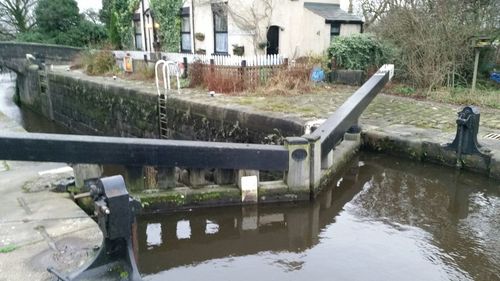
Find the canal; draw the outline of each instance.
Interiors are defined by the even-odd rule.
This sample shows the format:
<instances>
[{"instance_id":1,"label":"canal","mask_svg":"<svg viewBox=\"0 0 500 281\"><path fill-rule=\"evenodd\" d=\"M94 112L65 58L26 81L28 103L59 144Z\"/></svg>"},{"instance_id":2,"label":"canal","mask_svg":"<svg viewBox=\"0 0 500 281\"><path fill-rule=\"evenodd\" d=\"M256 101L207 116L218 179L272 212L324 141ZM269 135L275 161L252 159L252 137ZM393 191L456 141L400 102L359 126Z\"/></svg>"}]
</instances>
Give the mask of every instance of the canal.
<instances>
[{"instance_id":1,"label":"canal","mask_svg":"<svg viewBox=\"0 0 500 281\"><path fill-rule=\"evenodd\" d=\"M46 119L46 118L27 109L19 107L14 101L15 100L16 86L16 78L15 74L11 72L5 73L0 73L0 112L2 113L19 124L26 130L30 132L49 133L71 133L68 129L51 121Z\"/></svg>"},{"instance_id":2,"label":"canal","mask_svg":"<svg viewBox=\"0 0 500 281\"><path fill-rule=\"evenodd\" d=\"M377 154L363 152L359 154L344 171L333 179L331 185L313 202L290 204L211 208L142 216L138 217L137 236L138 263L145 280L215 280L451 280L500 280L500 183L475 174L463 172L428 164L423 164ZM67 130L37 115L16 106L12 98L15 92L15 80L8 74L1 74L0 79L0 111L33 132L67 132Z\"/></svg>"},{"instance_id":3,"label":"canal","mask_svg":"<svg viewBox=\"0 0 500 281\"><path fill-rule=\"evenodd\" d=\"M425 165L378 154L361 153L343 174L334 179L333 184L312 203L200 209L185 212L139 217L139 268L148 280L377 280L500 280L500 184L471 173L457 174L454 170L431 165Z\"/></svg>"}]
</instances>

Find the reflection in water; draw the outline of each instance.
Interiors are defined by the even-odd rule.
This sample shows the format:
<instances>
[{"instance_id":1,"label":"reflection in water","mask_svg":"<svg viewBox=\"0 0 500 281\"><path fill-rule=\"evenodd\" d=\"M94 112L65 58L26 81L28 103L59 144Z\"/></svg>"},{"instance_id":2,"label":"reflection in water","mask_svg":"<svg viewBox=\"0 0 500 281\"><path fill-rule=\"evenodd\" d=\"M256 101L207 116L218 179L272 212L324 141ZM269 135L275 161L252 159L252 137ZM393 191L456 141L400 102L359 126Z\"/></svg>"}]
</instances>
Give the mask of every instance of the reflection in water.
<instances>
[{"instance_id":1,"label":"reflection in water","mask_svg":"<svg viewBox=\"0 0 500 281\"><path fill-rule=\"evenodd\" d=\"M500 280L500 212L499 183L468 173L456 174L454 170L419 164L375 154L361 154L352 167L333 181L332 187L324 192L315 202L307 203L219 208L196 210L188 212L140 217L138 223L139 247L139 267L147 280L288 280ZM149 226L158 223L163 231L159 232L161 242L153 246L149 243Z\"/></svg>"},{"instance_id":2,"label":"reflection in water","mask_svg":"<svg viewBox=\"0 0 500 281\"><path fill-rule=\"evenodd\" d=\"M14 97L16 90L16 75L13 73L0 73L0 112L16 122L29 132L50 133L58 133L67 134L71 132L68 129L49 120L42 116L27 109L22 109L14 103Z\"/></svg>"},{"instance_id":3,"label":"reflection in water","mask_svg":"<svg viewBox=\"0 0 500 281\"><path fill-rule=\"evenodd\" d=\"M161 224L157 223L153 223L147 225L146 233L148 250L155 246L160 246L162 243L161 237L162 233Z\"/></svg>"}]
</instances>

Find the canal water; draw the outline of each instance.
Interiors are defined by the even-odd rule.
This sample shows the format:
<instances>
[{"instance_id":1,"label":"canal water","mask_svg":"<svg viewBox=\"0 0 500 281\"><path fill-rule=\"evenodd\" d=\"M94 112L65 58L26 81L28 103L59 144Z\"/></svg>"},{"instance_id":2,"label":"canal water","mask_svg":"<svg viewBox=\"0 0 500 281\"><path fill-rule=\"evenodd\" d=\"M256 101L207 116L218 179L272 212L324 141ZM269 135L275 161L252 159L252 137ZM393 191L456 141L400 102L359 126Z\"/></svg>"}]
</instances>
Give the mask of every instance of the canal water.
<instances>
[{"instance_id":1,"label":"canal water","mask_svg":"<svg viewBox=\"0 0 500 281\"><path fill-rule=\"evenodd\" d=\"M145 280L201 280L205 281L238 280L316 280L500 280L500 183L471 173L458 173L452 169L412 162L379 154L360 153L345 171L332 180L332 184L313 202L290 204L212 208L138 217L137 242L138 263ZM29 131L64 133L68 130L29 111L18 108L13 101L15 90L15 77L8 74L0 74L0 111L21 124Z\"/></svg>"},{"instance_id":2,"label":"canal water","mask_svg":"<svg viewBox=\"0 0 500 281\"><path fill-rule=\"evenodd\" d=\"M14 98L16 91L16 74L8 72L10 73L0 73L0 112L18 123L26 130L30 132L47 133L71 133L68 129L63 126L59 125L32 111L25 108L21 108L14 102Z\"/></svg>"},{"instance_id":3,"label":"canal water","mask_svg":"<svg viewBox=\"0 0 500 281\"><path fill-rule=\"evenodd\" d=\"M361 153L341 176L334 179L333 184L312 203L272 205L203 209L167 214L138 217L138 259L140 270L147 280L202 280L206 281L235 280L317 280L500 280L500 183L469 173L456 174L455 170L431 165L425 165L378 154Z\"/></svg>"}]
</instances>

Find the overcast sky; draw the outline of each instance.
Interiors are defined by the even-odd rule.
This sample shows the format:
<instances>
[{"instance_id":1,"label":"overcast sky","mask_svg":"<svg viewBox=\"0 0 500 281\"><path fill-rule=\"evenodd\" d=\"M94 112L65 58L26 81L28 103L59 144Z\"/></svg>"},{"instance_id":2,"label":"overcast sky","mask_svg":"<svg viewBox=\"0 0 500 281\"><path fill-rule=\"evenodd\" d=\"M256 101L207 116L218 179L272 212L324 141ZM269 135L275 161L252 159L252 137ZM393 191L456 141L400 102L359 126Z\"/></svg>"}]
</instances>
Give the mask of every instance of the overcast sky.
<instances>
[{"instance_id":1,"label":"overcast sky","mask_svg":"<svg viewBox=\"0 0 500 281\"><path fill-rule=\"evenodd\" d=\"M101 9L101 0L77 0L79 7L80 11L83 11L89 9L93 9L97 11L100 9Z\"/></svg>"}]
</instances>

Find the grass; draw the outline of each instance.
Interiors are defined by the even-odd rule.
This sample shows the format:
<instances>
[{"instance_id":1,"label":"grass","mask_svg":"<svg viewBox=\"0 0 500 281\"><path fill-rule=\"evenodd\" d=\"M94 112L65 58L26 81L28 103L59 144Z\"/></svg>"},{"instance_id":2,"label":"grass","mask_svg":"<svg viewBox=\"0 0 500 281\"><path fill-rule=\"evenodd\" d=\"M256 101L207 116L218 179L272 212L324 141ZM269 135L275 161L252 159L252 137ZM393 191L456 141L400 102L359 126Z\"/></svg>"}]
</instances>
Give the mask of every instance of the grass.
<instances>
[{"instance_id":1,"label":"grass","mask_svg":"<svg viewBox=\"0 0 500 281\"><path fill-rule=\"evenodd\" d=\"M496 109L500 109L500 89L492 90L494 89L478 89L473 92L469 89L463 88L451 89L453 90L445 89L430 92L427 96L427 99L440 102L456 104L467 105L471 105L484 106Z\"/></svg>"},{"instance_id":2,"label":"grass","mask_svg":"<svg viewBox=\"0 0 500 281\"><path fill-rule=\"evenodd\" d=\"M492 108L496 109L500 109L500 85L487 81L481 81L474 92L469 88L462 87L448 88L444 87L428 92L424 90L414 88L404 84L393 84L386 86L386 90L383 91L389 94L408 97L418 99L422 99L450 104L465 105L473 105Z\"/></svg>"},{"instance_id":3,"label":"grass","mask_svg":"<svg viewBox=\"0 0 500 281\"><path fill-rule=\"evenodd\" d=\"M19 248L20 247L14 244L10 244L2 247L0 247L0 253L4 254L12 252Z\"/></svg>"}]
</instances>

